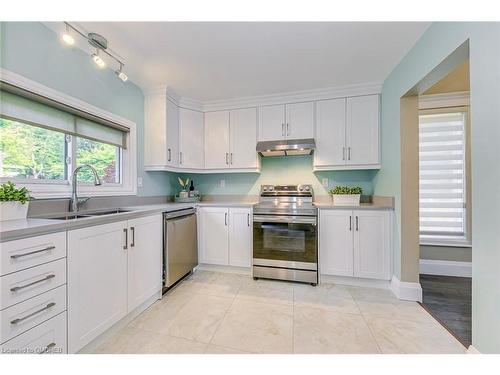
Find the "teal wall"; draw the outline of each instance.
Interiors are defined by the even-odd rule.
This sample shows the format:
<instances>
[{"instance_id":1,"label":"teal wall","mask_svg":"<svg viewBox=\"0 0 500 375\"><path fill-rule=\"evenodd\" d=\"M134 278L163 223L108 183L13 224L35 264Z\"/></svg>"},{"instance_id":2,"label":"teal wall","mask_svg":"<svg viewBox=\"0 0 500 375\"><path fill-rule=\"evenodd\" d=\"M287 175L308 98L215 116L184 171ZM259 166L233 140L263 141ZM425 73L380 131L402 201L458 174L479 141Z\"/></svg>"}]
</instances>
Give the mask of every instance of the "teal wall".
<instances>
[{"instance_id":1,"label":"teal wall","mask_svg":"<svg viewBox=\"0 0 500 375\"><path fill-rule=\"evenodd\" d=\"M362 186L364 194L373 194L373 189L372 180L377 171L350 171L316 172L312 172L312 156L294 156L292 157L272 157L262 158L261 173L207 174L178 174L183 178L189 177L193 179L198 190L203 194L227 194L231 195L246 194L255 195L259 194L260 185L265 184L312 184L316 195L326 195L327 191L322 185L322 178L328 178L330 187L338 184ZM226 188L219 188L218 183L223 178L226 183ZM175 175L172 181L175 189L180 190Z\"/></svg>"},{"instance_id":2,"label":"teal wall","mask_svg":"<svg viewBox=\"0 0 500 375\"><path fill-rule=\"evenodd\" d=\"M471 115L472 123L472 234L473 292L473 345L482 353L500 353L500 91L500 23L434 23L430 27L384 82L382 93L382 168L373 180L375 194L396 196L396 233L397 237L394 261L395 273L399 277L401 263L399 227L401 208L400 142L400 122L399 101L402 96L466 40L469 40L470 52Z\"/></svg>"},{"instance_id":3,"label":"teal wall","mask_svg":"<svg viewBox=\"0 0 500 375\"><path fill-rule=\"evenodd\" d=\"M126 118L137 123L138 164L138 176L143 178L143 188L138 188L138 195L147 196L170 194L169 177L164 173L150 173L143 170L144 119L143 96L141 89L129 81L124 83L118 79L111 69L98 70L90 57L78 48L69 48L60 43L60 37L42 24L37 22L0 22L0 66L59 91Z\"/></svg>"}]
</instances>

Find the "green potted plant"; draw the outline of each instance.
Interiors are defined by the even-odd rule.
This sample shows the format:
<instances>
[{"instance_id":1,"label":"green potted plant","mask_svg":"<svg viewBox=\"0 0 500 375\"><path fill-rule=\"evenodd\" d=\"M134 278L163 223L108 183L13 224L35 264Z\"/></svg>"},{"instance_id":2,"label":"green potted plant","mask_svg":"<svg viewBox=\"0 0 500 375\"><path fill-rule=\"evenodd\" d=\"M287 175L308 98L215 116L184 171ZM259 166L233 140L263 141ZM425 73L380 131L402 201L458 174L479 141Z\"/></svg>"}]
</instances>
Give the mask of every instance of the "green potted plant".
<instances>
[{"instance_id":1,"label":"green potted plant","mask_svg":"<svg viewBox=\"0 0 500 375\"><path fill-rule=\"evenodd\" d=\"M179 192L179 198L188 198L189 194L187 189L189 184L190 179L188 177L184 182L179 176L178 178L179 184L181 185L182 191Z\"/></svg>"},{"instance_id":2,"label":"green potted plant","mask_svg":"<svg viewBox=\"0 0 500 375\"><path fill-rule=\"evenodd\" d=\"M358 186L354 187L342 186L336 186L329 191L332 196L333 201L333 205L340 206L360 206L360 197L362 193L362 188Z\"/></svg>"},{"instance_id":3,"label":"green potted plant","mask_svg":"<svg viewBox=\"0 0 500 375\"><path fill-rule=\"evenodd\" d=\"M26 219L30 198L29 191L24 187L18 188L11 182L9 181L0 185L0 221L14 220L19 219Z\"/></svg>"}]
</instances>

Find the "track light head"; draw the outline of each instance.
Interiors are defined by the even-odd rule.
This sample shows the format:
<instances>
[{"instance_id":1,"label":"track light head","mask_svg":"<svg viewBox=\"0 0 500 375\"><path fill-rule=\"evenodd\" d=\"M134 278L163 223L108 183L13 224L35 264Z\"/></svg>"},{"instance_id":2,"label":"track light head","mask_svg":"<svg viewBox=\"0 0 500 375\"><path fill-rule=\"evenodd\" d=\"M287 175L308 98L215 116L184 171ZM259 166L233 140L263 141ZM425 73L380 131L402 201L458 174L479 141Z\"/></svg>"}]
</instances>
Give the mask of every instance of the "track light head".
<instances>
[{"instance_id":1,"label":"track light head","mask_svg":"<svg viewBox=\"0 0 500 375\"><path fill-rule=\"evenodd\" d=\"M99 56L99 52L97 49L96 51L93 55L92 53L92 58L95 64L100 68L104 68L106 65L105 61Z\"/></svg>"},{"instance_id":2,"label":"track light head","mask_svg":"<svg viewBox=\"0 0 500 375\"><path fill-rule=\"evenodd\" d=\"M123 65L124 64L120 63L120 67L115 71L115 74L124 82L126 82L128 80L128 76L123 72Z\"/></svg>"},{"instance_id":3,"label":"track light head","mask_svg":"<svg viewBox=\"0 0 500 375\"><path fill-rule=\"evenodd\" d=\"M68 45L70 46L74 45L75 41L74 37L70 34L70 30L67 24L66 25L65 31L62 36L62 40Z\"/></svg>"}]
</instances>

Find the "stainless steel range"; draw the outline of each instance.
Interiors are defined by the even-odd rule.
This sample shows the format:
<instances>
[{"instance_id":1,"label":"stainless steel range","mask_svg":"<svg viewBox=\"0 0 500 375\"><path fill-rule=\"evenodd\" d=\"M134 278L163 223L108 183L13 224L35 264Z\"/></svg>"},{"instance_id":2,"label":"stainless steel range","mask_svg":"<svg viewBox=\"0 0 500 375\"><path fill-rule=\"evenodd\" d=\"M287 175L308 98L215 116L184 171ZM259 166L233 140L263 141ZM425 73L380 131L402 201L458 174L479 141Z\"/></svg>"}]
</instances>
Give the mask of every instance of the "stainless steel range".
<instances>
[{"instance_id":1,"label":"stainless steel range","mask_svg":"<svg viewBox=\"0 0 500 375\"><path fill-rule=\"evenodd\" d=\"M317 216L317 210L313 205L313 190L311 185L261 185L260 202L254 208L253 223L253 279L264 278L304 282L314 285L318 283Z\"/></svg>"}]
</instances>

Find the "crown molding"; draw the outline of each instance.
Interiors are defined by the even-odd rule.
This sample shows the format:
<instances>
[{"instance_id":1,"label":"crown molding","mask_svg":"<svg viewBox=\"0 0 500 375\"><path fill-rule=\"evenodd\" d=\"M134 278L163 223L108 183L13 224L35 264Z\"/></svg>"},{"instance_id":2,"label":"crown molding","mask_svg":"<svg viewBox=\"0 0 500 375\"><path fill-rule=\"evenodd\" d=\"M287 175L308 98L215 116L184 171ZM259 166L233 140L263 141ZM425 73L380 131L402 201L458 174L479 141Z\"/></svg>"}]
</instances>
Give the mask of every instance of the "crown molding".
<instances>
[{"instance_id":1,"label":"crown molding","mask_svg":"<svg viewBox=\"0 0 500 375\"><path fill-rule=\"evenodd\" d=\"M470 104L470 94L467 90L462 92L445 93L439 94L423 95L419 96L419 109L423 109L444 108L448 107L469 106Z\"/></svg>"}]
</instances>

